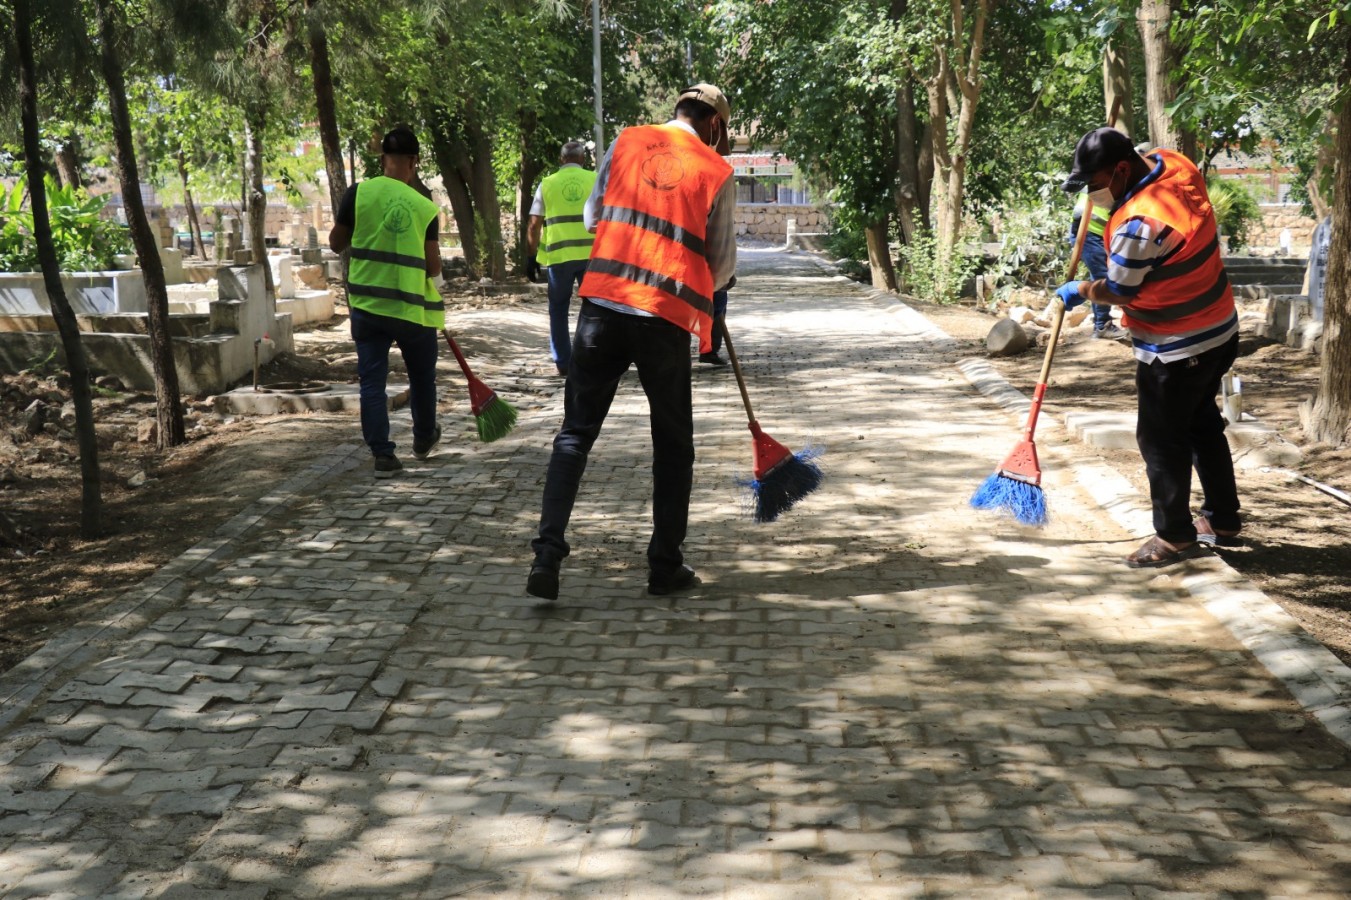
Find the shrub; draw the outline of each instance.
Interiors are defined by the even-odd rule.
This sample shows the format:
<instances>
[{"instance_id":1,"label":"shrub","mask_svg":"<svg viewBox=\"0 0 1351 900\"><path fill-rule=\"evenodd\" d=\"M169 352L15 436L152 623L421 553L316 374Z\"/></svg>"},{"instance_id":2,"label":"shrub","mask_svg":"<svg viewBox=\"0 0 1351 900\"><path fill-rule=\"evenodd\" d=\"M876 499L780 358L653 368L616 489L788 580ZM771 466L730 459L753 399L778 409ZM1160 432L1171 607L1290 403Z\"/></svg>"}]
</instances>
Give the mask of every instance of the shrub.
<instances>
[{"instance_id":1,"label":"shrub","mask_svg":"<svg viewBox=\"0 0 1351 900\"><path fill-rule=\"evenodd\" d=\"M47 178L44 182L49 217L59 265L62 271L97 271L111 268L115 256L129 251L128 235L122 227L101 215L106 203L105 196L91 197L75 186L58 187L53 179ZM23 201L27 182L26 176L18 181L7 197L0 197L0 269L7 271L37 271L40 267L31 209L25 209Z\"/></svg>"},{"instance_id":2,"label":"shrub","mask_svg":"<svg viewBox=\"0 0 1351 900\"><path fill-rule=\"evenodd\" d=\"M942 260L938 241L931 231L917 231L910 243L899 248L903 267L904 290L915 297L942 304L960 301L963 284L979 269L981 260L978 252L972 252L960 239L946 258Z\"/></svg>"},{"instance_id":3,"label":"shrub","mask_svg":"<svg viewBox=\"0 0 1351 900\"><path fill-rule=\"evenodd\" d=\"M1220 233L1227 237L1230 251L1248 247L1250 229L1256 223L1261 221L1262 215L1260 206L1246 187L1241 183L1228 179L1212 178L1206 186L1217 218Z\"/></svg>"}]
</instances>

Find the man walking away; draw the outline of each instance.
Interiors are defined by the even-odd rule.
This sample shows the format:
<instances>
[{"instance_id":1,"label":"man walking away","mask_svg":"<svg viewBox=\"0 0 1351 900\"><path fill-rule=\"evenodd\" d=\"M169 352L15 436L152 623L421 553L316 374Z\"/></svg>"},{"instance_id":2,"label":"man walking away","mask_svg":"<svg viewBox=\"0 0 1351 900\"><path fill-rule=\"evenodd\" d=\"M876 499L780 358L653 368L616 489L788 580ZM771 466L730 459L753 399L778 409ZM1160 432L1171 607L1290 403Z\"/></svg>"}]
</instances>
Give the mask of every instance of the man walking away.
<instances>
[{"instance_id":1,"label":"man walking away","mask_svg":"<svg viewBox=\"0 0 1351 900\"><path fill-rule=\"evenodd\" d=\"M1156 534L1125 560L1132 568L1165 566L1200 554L1203 543L1236 542L1242 525L1233 464L1216 398L1221 380L1237 357L1239 326L1233 296L1219 248L1217 222L1202 175L1191 161L1177 152L1157 148L1142 158L1127 136L1111 127L1086 133L1076 147L1072 173L1061 187L1074 193L1087 188L1089 201L1111 211L1103 238L1109 252L1106 278L1068 282L1056 290L1068 309L1086 300L1123 306L1123 323L1130 332L1135 357L1138 406L1137 439L1149 482ZM1194 465L1204 495L1199 517L1190 513L1191 472Z\"/></svg>"},{"instance_id":2,"label":"man walking away","mask_svg":"<svg viewBox=\"0 0 1351 900\"><path fill-rule=\"evenodd\" d=\"M550 353L560 375L567 376L570 362L572 336L569 327L569 314L573 288L581 282L594 241L583 220L583 209L596 180L596 174L584 168L585 148L579 141L569 141L563 145L560 154L561 169L543 180L536 192L531 209L527 237L528 252L527 275L534 282L539 266L544 268L548 283L548 305L550 324Z\"/></svg>"},{"instance_id":3,"label":"man walking away","mask_svg":"<svg viewBox=\"0 0 1351 900\"><path fill-rule=\"evenodd\" d=\"M386 388L391 344L398 344L409 377L414 456L424 460L442 436L436 420L435 371L439 345L438 331L444 328L444 303L432 280L441 273L437 204L410 185L416 178L419 147L413 131L400 125L385 135L382 144L382 175L350 187L342 199L329 237L331 249L339 253L350 248L347 292L353 338L357 348L362 436L373 454L375 478L390 478L403 470L390 435Z\"/></svg>"},{"instance_id":4,"label":"man walking away","mask_svg":"<svg viewBox=\"0 0 1351 900\"><path fill-rule=\"evenodd\" d=\"M549 601L557 599L560 563L570 553L565 534L589 452L602 427L622 376L634 364L650 409L653 485L653 529L647 552L649 594L664 595L699 584L695 571L684 563L681 547L686 536L694 457L689 334L697 334L702 352L711 352L713 293L729 284L735 270L734 185L731 166L719 155L727 153L730 107L722 91L702 83L681 92L672 122L629 128L621 132L602 162L585 213L587 228L596 228L595 246L579 293L583 297L566 388L564 420L554 442L546 478L538 536L531 542L534 555L526 592Z\"/></svg>"}]
</instances>

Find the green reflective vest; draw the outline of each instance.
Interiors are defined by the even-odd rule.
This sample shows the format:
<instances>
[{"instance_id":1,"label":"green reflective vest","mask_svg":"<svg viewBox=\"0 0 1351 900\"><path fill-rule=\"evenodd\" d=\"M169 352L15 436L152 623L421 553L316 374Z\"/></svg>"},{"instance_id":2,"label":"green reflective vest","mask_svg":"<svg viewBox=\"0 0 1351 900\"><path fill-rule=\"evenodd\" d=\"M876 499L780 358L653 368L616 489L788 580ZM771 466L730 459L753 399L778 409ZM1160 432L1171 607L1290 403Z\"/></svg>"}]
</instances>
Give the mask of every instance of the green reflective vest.
<instances>
[{"instance_id":1,"label":"green reflective vest","mask_svg":"<svg viewBox=\"0 0 1351 900\"><path fill-rule=\"evenodd\" d=\"M1088 228L1089 232L1100 237L1104 236L1110 210L1095 206L1091 214ZM1081 194L1075 205L1073 216L1076 220L1081 218L1087 203L1087 195Z\"/></svg>"},{"instance_id":2,"label":"green reflective vest","mask_svg":"<svg viewBox=\"0 0 1351 900\"><path fill-rule=\"evenodd\" d=\"M444 328L444 302L426 272L425 239L427 228L440 212L437 205L405 183L383 176L359 183L356 194L355 219L348 273L348 301L351 306L374 314L401 319L429 327Z\"/></svg>"},{"instance_id":3,"label":"green reflective vest","mask_svg":"<svg viewBox=\"0 0 1351 900\"><path fill-rule=\"evenodd\" d=\"M544 223L537 261L542 267L572 261L589 259L595 236L586 230L583 219L583 210L596 178L596 173L577 166L568 166L541 181L541 190L544 212Z\"/></svg>"}]
</instances>

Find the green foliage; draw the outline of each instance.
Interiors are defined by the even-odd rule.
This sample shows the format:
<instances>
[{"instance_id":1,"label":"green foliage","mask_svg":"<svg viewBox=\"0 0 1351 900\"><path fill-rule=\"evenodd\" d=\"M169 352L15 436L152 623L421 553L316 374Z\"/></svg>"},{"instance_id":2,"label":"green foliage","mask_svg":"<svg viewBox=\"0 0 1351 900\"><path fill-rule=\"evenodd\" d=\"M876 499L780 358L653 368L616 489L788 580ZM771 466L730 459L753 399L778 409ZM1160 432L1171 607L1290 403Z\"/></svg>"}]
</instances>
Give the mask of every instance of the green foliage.
<instances>
[{"instance_id":1,"label":"green foliage","mask_svg":"<svg viewBox=\"0 0 1351 900\"><path fill-rule=\"evenodd\" d=\"M868 257L866 238L863 229L838 225L822 240L825 251L831 258L838 259L843 258L854 260L866 261Z\"/></svg>"},{"instance_id":2,"label":"green foliage","mask_svg":"<svg viewBox=\"0 0 1351 900\"><path fill-rule=\"evenodd\" d=\"M1042 201L1007 209L1001 217L999 234L1001 247L997 260L986 274L994 278L998 286L997 293L1001 296L1020 286L1052 286L1062 279L1072 247L1067 237L1072 220L1072 206L1054 186L1044 192ZM1054 176L1042 174L1048 180Z\"/></svg>"},{"instance_id":3,"label":"green foliage","mask_svg":"<svg viewBox=\"0 0 1351 900\"><path fill-rule=\"evenodd\" d=\"M101 216L107 197L90 197L74 186L58 187L54 179L46 178L45 182L47 206L59 264L62 271L97 271L111 268L114 256L129 251L128 236L117 223ZM6 198L0 186L0 207L3 211L0 227L0 271L36 271L40 268L32 212L24 207L23 202L27 181L26 177L19 180Z\"/></svg>"},{"instance_id":4,"label":"green foliage","mask_svg":"<svg viewBox=\"0 0 1351 900\"><path fill-rule=\"evenodd\" d=\"M1261 208L1248 190L1239 182L1229 179L1212 178L1208 181L1207 188L1218 223L1220 233L1228 238L1228 244L1231 251L1245 248L1248 244L1250 228L1262 218Z\"/></svg>"},{"instance_id":5,"label":"green foliage","mask_svg":"<svg viewBox=\"0 0 1351 900\"><path fill-rule=\"evenodd\" d=\"M981 257L959 240L950 253L944 253L939 241L931 231L917 232L911 243L902 247L900 253L904 266L903 273L904 291L921 299L942 304L953 303L961 299L961 289L968 279L978 271Z\"/></svg>"}]
</instances>

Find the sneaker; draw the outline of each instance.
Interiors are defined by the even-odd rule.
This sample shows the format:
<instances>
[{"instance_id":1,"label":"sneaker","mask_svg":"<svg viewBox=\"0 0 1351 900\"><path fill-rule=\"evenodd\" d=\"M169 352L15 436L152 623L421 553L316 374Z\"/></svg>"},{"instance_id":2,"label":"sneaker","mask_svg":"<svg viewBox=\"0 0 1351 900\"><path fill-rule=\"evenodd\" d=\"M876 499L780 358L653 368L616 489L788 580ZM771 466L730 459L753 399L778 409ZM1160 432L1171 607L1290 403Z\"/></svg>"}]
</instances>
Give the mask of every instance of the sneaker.
<instances>
[{"instance_id":1,"label":"sneaker","mask_svg":"<svg viewBox=\"0 0 1351 900\"><path fill-rule=\"evenodd\" d=\"M374 457L374 478L389 478L393 477L402 471L402 465L398 459L392 455L379 455Z\"/></svg>"},{"instance_id":2,"label":"sneaker","mask_svg":"<svg viewBox=\"0 0 1351 900\"><path fill-rule=\"evenodd\" d=\"M437 445L441 439L442 435L442 429L438 424L430 438L425 441L415 437L413 441L413 454L418 460L426 459L429 454Z\"/></svg>"},{"instance_id":3,"label":"sneaker","mask_svg":"<svg viewBox=\"0 0 1351 900\"><path fill-rule=\"evenodd\" d=\"M1131 336L1129 331L1113 323L1111 323L1100 329L1094 331L1094 338L1109 340L1116 340L1127 339Z\"/></svg>"},{"instance_id":4,"label":"sneaker","mask_svg":"<svg viewBox=\"0 0 1351 900\"><path fill-rule=\"evenodd\" d=\"M647 590L649 594L659 596L666 595L680 591L699 585L701 580L692 568L686 565L682 565L671 573L659 576L653 572L649 577Z\"/></svg>"},{"instance_id":5,"label":"sneaker","mask_svg":"<svg viewBox=\"0 0 1351 900\"><path fill-rule=\"evenodd\" d=\"M699 355L699 361L703 363L719 367L728 365L728 361L722 357L716 352L704 353Z\"/></svg>"},{"instance_id":6,"label":"sneaker","mask_svg":"<svg viewBox=\"0 0 1351 900\"><path fill-rule=\"evenodd\" d=\"M557 600L559 588L559 567L557 563L552 563L545 559L537 557L530 570L527 581L526 592L532 596L551 602Z\"/></svg>"}]
</instances>

